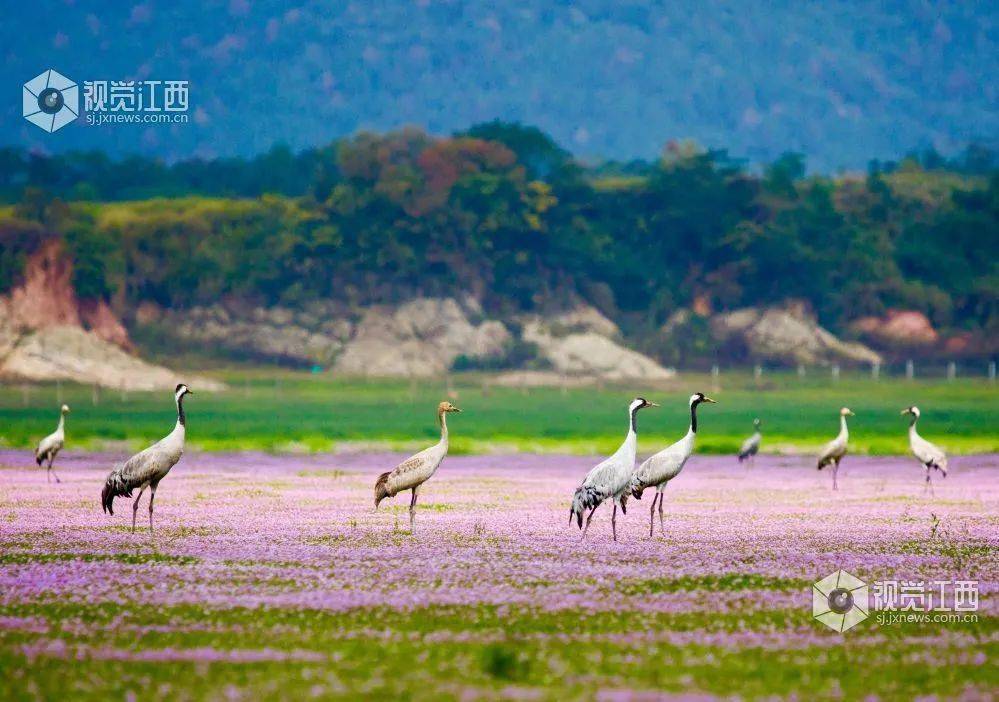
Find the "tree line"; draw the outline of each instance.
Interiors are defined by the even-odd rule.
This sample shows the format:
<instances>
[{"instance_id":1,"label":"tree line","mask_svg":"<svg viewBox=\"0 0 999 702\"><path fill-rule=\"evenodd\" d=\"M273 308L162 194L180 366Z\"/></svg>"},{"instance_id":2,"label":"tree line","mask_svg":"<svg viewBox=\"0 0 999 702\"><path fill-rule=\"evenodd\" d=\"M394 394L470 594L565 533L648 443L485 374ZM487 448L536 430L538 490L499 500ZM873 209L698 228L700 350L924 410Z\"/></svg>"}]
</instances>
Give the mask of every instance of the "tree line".
<instances>
[{"instance_id":1,"label":"tree line","mask_svg":"<svg viewBox=\"0 0 999 702\"><path fill-rule=\"evenodd\" d=\"M0 193L10 204L0 210L0 290L14 285L30 251L47 238L59 237L75 260L75 284L82 297L105 296L123 313L145 300L176 309L226 299L266 305L331 299L349 306L402 300L415 295L476 295L490 315L505 316L586 300L619 322L629 337L651 339L675 311L695 305L715 310L802 300L834 331L846 332L851 320L895 308L923 311L940 330L961 330L989 340L999 329L999 171L993 151L976 144L952 160L928 150L892 163L873 162L866 173L836 176L807 173L803 156L790 153L758 170L722 152L683 142L668 144L656 161L582 163L536 128L493 121L444 138L410 128L384 134L363 133L298 155L280 147L256 158L162 164L144 157L113 161L98 153L43 156L7 149L0 152Z\"/></svg>"}]
</instances>

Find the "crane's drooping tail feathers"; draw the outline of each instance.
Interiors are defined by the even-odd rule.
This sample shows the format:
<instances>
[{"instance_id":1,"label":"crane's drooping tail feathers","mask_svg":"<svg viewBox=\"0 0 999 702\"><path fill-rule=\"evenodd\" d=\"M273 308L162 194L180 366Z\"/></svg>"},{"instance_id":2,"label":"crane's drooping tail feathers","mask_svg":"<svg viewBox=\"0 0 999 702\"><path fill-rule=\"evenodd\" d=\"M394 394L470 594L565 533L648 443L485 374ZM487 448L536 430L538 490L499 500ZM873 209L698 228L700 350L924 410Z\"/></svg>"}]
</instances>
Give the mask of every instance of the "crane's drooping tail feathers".
<instances>
[{"instance_id":1,"label":"crane's drooping tail feathers","mask_svg":"<svg viewBox=\"0 0 999 702\"><path fill-rule=\"evenodd\" d=\"M738 454L738 461L741 463L749 458L752 453L752 449L747 449Z\"/></svg>"},{"instance_id":2,"label":"crane's drooping tail feathers","mask_svg":"<svg viewBox=\"0 0 999 702\"><path fill-rule=\"evenodd\" d=\"M120 496L130 498L132 494L132 488L125 481L121 473L121 466L116 466L109 475L102 491L101 499L103 510L107 513L113 515L113 500L116 496Z\"/></svg>"},{"instance_id":3,"label":"crane's drooping tail feathers","mask_svg":"<svg viewBox=\"0 0 999 702\"><path fill-rule=\"evenodd\" d=\"M377 508L381 500L390 496L387 487L387 481L392 472L385 472L379 476L375 486L375 507Z\"/></svg>"},{"instance_id":4,"label":"crane's drooping tail feathers","mask_svg":"<svg viewBox=\"0 0 999 702\"><path fill-rule=\"evenodd\" d=\"M35 455L36 464L40 466L43 462L44 461L43 454L39 451L36 448Z\"/></svg>"},{"instance_id":5,"label":"crane's drooping tail feathers","mask_svg":"<svg viewBox=\"0 0 999 702\"><path fill-rule=\"evenodd\" d=\"M585 510L594 508L601 502L601 496L598 490L590 486L581 486L575 491L570 509L570 525L574 515L577 521L580 530L583 524L583 514Z\"/></svg>"}]
</instances>

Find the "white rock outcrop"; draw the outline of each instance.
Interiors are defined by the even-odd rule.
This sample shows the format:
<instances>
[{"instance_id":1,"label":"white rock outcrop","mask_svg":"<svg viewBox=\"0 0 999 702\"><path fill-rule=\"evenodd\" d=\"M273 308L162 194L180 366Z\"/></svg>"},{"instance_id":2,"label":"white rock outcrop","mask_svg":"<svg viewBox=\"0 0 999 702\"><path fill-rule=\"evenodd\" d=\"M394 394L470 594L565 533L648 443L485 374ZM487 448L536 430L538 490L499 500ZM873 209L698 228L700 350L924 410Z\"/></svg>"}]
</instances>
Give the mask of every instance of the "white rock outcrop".
<instances>
[{"instance_id":1,"label":"white rock outcrop","mask_svg":"<svg viewBox=\"0 0 999 702\"><path fill-rule=\"evenodd\" d=\"M593 307L581 306L575 309L549 317L531 315L522 320L522 337L524 341L537 345L540 355L549 362L556 372L567 375L599 377L610 380L639 379L652 380L673 378L675 370L665 368L649 357L621 345L613 338L620 336L618 327Z\"/></svg>"},{"instance_id":2,"label":"white rock outcrop","mask_svg":"<svg viewBox=\"0 0 999 702\"><path fill-rule=\"evenodd\" d=\"M192 389L212 391L223 389L223 384L204 378L183 376L168 369L147 363L127 353L120 348L77 326L62 325L49 327L22 335L6 345L8 350L0 363L0 373L5 376L32 381L62 380L135 391L145 391L173 389L178 382L186 382Z\"/></svg>"},{"instance_id":3,"label":"white rock outcrop","mask_svg":"<svg viewBox=\"0 0 999 702\"><path fill-rule=\"evenodd\" d=\"M745 308L716 315L709 320L713 336L721 343L737 342L743 344L749 355L757 359L787 363L824 364L837 362L860 363L880 363L882 359L880 355L863 344L843 341L819 325L813 317L805 312L801 306L792 304L784 307L758 308Z\"/></svg>"},{"instance_id":4,"label":"white rock outcrop","mask_svg":"<svg viewBox=\"0 0 999 702\"><path fill-rule=\"evenodd\" d=\"M511 334L501 322L488 320L474 325L468 318L481 315L481 311L474 302L466 301L464 308L451 298L416 298L397 307L379 306L368 308L335 363L334 371L345 375L426 377L444 374L460 354L477 358L500 355L511 340Z\"/></svg>"}]
</instances>

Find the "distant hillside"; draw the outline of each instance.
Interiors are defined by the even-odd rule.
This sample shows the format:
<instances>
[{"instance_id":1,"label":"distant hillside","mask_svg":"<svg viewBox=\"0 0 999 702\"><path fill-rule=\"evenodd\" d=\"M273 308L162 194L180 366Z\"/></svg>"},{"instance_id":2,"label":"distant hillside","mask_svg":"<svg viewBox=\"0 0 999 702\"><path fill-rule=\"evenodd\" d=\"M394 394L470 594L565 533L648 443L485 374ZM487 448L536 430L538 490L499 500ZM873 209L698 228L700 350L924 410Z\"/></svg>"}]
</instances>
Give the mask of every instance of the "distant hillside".
<instances>
[{"instance_id":1,"label":"distant hillside","mask_svg":"<svg viewBox=\"0 0 999 702\"><path fill-rule=\"evenodd\" d=\"M932 155L845 178L806 176L801 157L786 154L757 175L721 152L704 151L691 144L670 144L660 161L621 169L585 168L538 130L493 122L443 140L414 129L380 135L367 133L308 155L312 166L298 197L269 194L239 198L193 196L112 202L65 200L34 186L24 189L15 203L0 212L0 294L18 283L27 257L49 240L58 239L72 261L75 292L83 300L103 300L130 325L141 321L144 306L158 319L164 310L181 314L176 324L191 324L185 310L219 322L251 335L254 323L279 327L302 311L300 339L316 333L343 343L365 309L423 298L459 300L472 330L486 318L507 324L513 339L527 339L525 315L556 316L587 304L609 319L629 344L665 365L705 364L717 359L805 357L770 348L770 334L797 335L821 357L833 347L854 358L874 358L837 345L826 332L865 341L892 356L984 357L996 353L999 325L999 171L989 159L948 163ZM144 173L132 160L67 186L68 192L113 190L117 174ZM191 162L176 171L153 171L174 184L208 182L219 164ZM268 157L239 166L248 183L275 177ZM322 325L340 319L344 329Z\"/></svg>"},{"instance_id":2,"label":"distant hillside","mask_svg":"<svg viewBox=\"0 0 999 702\"><path fill-rule=\"evenodd\" d=\"M180 0L175 2L95 3L26 3L0 23L3 72L10 97L1 105L3 143L57 151L97 148L116 155L138 151L168 159L257 154L282 141L297 150L368 129L383 131L414 123L440 135L495 118L539 125L577 155L615 159L654 158L667 140L690 138L757 163L769 162L788 149L807 153L815 169L863 168L870 158L891 158L910 149L932 146L947 154L976 139L993 140L999 135L997 22L999 7L995 2L738 2L686 0L664 3L462 2L296 3ZM75 79L189 79L193 122L171 127L88 127L77 124L48 135L21 119L15 87L51 66Z\"/></svg>"}]
</instances>

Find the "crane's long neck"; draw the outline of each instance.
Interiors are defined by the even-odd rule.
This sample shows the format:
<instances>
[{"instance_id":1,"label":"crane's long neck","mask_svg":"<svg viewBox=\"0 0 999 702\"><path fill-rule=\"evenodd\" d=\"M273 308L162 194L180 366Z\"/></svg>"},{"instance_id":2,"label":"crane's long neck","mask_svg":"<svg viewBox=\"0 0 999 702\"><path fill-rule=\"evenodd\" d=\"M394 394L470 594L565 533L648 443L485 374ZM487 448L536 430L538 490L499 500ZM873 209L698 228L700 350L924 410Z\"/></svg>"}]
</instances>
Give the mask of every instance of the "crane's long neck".
<instances>
[{"instance_id":1,"label":"crane's long neck","mask_svg":"<svg viewBox=\"0 0 999 702\"><path fill-rule=\"evenodd\" d=\"M633 436L637 438L637 412L640 407L638 407L629 410L629 429L628 438Z\"/></svg>"},{"instance_id":2,"label":"crane's long neck","mask_svg":"<svg viewBox=\"0 0 999 702\"><path fill-rule=\"evenodd\" d=\"M690 424L688 432L691 435L696 434L697 428L697 415L696 413L699 402L695 401L690 404Z\"/></svg>"},{"instance_id":3,"label":"crane's long neck","mask_svg":"<svg viewBox=\"0 0 999 702\"><path fill-rule=\"evenodd\" d=\"M183 407L183 395L181 394L176 398L177 412L177 427L182 429L185 427L185 423L186 419Z\"/></svg>"},{"instance_id":4,"label":"crane's long neck","mask_svg":"<svg viewBox=\"0 0 999 702\"><path fill-rule=\"evenodd\" d=\"M61 413L60 416L56 431L62 433L60 432L64 432L65 413Z\"/></svg>"},{"instance_id":5,"label":"crane's long neck","mask_svg":"<svg viewBox=\"0 0 999 702\"><path fill-rule=\"evenodd\" d=\"M625 440L617 452L625 451L634 454L637 450L637 418L636 418L638 407L634 409L629 409L629 428Z\"/></svg>"},{"instance_id":6,"label":"crane's long neck","mask_svg":"<svg viewBox=\"0 0 999 702\"><path fill-rule=\"evenodd\" d=\"M840 421L841 426L839 434L840 438L847 438L848 436L847 420L845 415L841 415L841 423Z\"/></svg>"},{"instance_id":7,"label":"crane's long neck","mask_svg":"<svg viewBox=\"0 0 999 702\"><path fill-rule=\"evenodd\" d=\"M909 433L910 437L919 435L917 433L916 425L918 420L918 416L912 413L909 426Z\"/></svg>"},{"instance_id":8,"label":"crane's long neck","mask_svg":"<svg viewBox=\"0 0 999 702\"><path fill-rule=\"evenodd\" d=\"M442 409L438 414L439 423L441 427L441 436L440 443L446 446L448 443L448 430L446 422L446 413Z\"/></svg>"}]
</instances>

